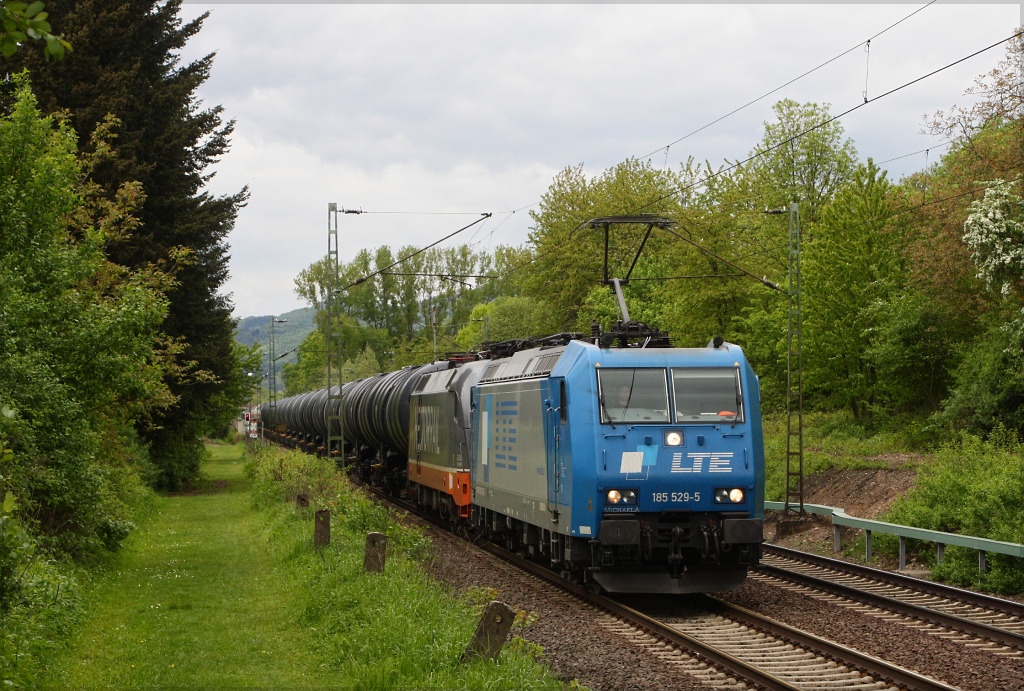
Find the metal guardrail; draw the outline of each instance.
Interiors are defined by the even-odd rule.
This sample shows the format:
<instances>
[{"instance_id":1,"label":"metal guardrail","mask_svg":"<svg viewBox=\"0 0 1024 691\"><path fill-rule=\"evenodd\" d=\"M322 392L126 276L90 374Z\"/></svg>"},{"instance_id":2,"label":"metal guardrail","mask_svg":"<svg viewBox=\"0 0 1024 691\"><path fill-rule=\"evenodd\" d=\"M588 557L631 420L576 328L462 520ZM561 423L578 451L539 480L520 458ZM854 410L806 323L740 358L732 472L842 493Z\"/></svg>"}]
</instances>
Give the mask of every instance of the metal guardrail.
<instances>
[{"instance_id":1,"label":"metal guardrail","mask_svg":"<svg viewBox=\"0 0 1024 691\"><path fill-rule=\"evenodd\" d=\"M906 566L906 542L908 538L936 543L939 563L943 560L945 545L961 546L977 550L979 571L984 571L986 567L986 553L991 552L1024 558L1024 544L1013 543L912 527L850 516L842 508L806 503L802 505L806 513L830 517L833 525L834 549L836 553L841 551L840 527L844 526L864 530L866 559L870 561L872 553L872 533L877 532L899 536L900 540L899 567L903 571ZM786 507L783 502L764 501L764 508L771 510L782 510Z\"/></svg>"}]
</instances>

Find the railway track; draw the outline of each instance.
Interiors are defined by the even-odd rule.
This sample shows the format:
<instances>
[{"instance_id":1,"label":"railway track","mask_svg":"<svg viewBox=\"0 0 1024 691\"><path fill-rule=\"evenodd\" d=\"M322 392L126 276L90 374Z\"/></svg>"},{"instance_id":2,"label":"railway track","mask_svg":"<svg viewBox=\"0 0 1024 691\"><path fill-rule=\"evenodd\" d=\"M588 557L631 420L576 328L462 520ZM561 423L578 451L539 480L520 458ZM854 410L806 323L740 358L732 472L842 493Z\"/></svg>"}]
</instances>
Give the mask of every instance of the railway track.
<instances>
[{"instance_id":1,"label":"railway track","mask_svg":"<svg viewBox=\"0 0 1024 691\"><path fill-rule=\"evenodd\" d=\"M774 546L765 545L765 558L751 577L775 584L785 583L807 595L899 623L1005 657L1024 658L1024 606L1018 603L893 573Z\"/></svg>"},{"instance_id":2,"label":"railway track","mask_svg":"<svg viewBox=\"0 0 1024 691\"><path fill-rule=\"evenodd\" d=\"M682 598L636 598L639 608L601 595L582 585L568 581L549 569L511 553L495 543L479 541L477 547L514 564L523 571L543 581L554 592L569 592L594 609L599 623L604 629L647 651L704 686L712 688L740 689L749 687L784 690L807 689L895 689L948 690L954 687L733 605L706 597ZM438 527L447 528L409 503L396 500L370 487L363 487L379 498Z\"/></svg>"}]
</instances>

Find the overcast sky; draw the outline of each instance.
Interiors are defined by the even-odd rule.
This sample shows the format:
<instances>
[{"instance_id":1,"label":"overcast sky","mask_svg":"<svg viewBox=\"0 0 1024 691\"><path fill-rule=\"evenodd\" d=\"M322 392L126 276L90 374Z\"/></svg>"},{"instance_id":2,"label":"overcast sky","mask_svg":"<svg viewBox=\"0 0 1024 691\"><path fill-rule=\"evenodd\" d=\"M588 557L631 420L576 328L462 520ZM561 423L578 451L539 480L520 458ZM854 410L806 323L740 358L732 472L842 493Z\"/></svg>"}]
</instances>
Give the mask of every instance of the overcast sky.
<instances>
[{"instance_id":1,"label":"overcast sky","mask_svg":"<svg viewBox=\"0 0 1024 691\"><path fill-rule=\"evenodd\" d=\"M236 317L282 313L304 305L293 293L294 276L327 252L327 203L376 212L493 212L495 217L453 239L478 243L479 248L526 242L530 221L526 207L536 203L559 169L580 164L592 175L629 157L648 155L656 165L676 167L689 156L715 163L744 157L760 139L773 103L783 98L831 104L834 114L863 102L865 83L869 99L1008 37L1021 21L1021 4L933 4L872 40L869 53L862 47L682 142L667 145L855 46L923 7L926 3L887 5L452 5L240 4L187 2L181 16L185 20L210 11L203 28L182 53L185 61L216 51L212 76L199 92L205 106L223 105L226 116L237 121L231 152L217 165L211 190L222 195L248 185L252 195L231 236L231 276L224 290L232 293ZM861 157L883 161L931 147L929 161L942 154L941 141L922 133L924 115L970 101L962 94L977 76L992 69L1005 53L1001 46L864 107L841 120ZM341 217L340 249L343 262L365 247L428 244L472 220L472 216L376 213ZM927 155L921 153L884 164L894 181L925 166Z\"/></svg>"}]
</instances>

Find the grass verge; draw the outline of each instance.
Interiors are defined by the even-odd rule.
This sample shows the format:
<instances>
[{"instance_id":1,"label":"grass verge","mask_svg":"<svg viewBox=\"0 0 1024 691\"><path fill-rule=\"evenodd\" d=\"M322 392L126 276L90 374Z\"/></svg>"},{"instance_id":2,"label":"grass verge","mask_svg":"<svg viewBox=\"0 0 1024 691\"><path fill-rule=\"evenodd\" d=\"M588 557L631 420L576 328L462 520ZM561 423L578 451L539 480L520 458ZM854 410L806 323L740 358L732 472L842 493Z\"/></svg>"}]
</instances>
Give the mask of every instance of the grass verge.
<instances>
[{"instance_id":1,"label":"grass verge","mask_svg":"<svg viewBox=\"0 0 1024 691\"><path fill-rule=\"evenodd\" d=\"M212 446L204 482L189 492L156 500L155 515L133 534L97 579L87 602L88 615L42 686L75 688L120 687L128 688L321 687L372 689L424 688L561 689L533 657L537 651L521 643L508 647L497 663L458 664L476 623L474 603L453 598L422 572L418 562L429 554L429 543L417 530L396 524L383 510L349 490L333 467L312 457L263 449L243 473L242 446ZM312 494L311 508L330 506L333 518L331 547L318 553L312 550L312 512L297 511L287 499L299 485ZM387 571L379 575L362 574L363 540L368 531L386 532L390 541Z\"/></svg>"},{"instance_id":2,"label":"grass verge","mask_svg":"<svg viewBox=\"0 0 1024 691\"><path fill-rule=\"evenodd\" d=\"M490 593L472 592L459 599L425 573L421 565L430 555L431 545L420 529L395 522L387 511L350 487L329 461L267 447L256 454L248 469L254 481L254 501L273 517L273 529L280 543L292 545L287 561L293 573L299 575L306 598L301 620L317 632L317 643L326 663L339 672L351 689L559 689L563 686L540 665L541 649L516 635L496 662L459 663ZM364 542L368 532L381 532L388 536L387 566L383 574L363 573ZM331 547L316 554L312 549L312 515L317 508L329 508L332 513ZM290 508L296 494L307 494L310 508L301 511ZM521 611L516 619L520 629L531 617Z\"/></svg>"}]
</instances>

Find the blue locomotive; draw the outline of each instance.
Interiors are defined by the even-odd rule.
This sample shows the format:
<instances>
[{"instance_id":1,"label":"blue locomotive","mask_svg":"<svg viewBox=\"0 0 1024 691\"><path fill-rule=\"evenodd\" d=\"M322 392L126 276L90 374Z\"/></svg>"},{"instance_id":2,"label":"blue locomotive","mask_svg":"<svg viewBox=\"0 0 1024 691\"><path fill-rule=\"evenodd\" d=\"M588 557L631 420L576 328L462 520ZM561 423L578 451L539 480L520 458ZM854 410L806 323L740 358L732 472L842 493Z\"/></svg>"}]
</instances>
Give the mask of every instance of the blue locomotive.
<instances>
[{"instance_id":1,"label":"blue locomotive","mask_svg":"<svg viewBox=\"0 0 1024 691\"><path fill-rule=\"evenodd\" d=\"M748 566L757 562L763 530L764 461L757 380L738 346L722 343L699 349L655 348L607 348L574 339L562 348L527 350L492 363L472 391L474 448L471 483L479 523L494 533L512 533L511 542L608 591L678 593L729 590L742 584Z\"/></svg>"},{"instance_id":2,"label":"blue locomotive","mask_svg":"<svg viewBox=\"0 0 1024 691\"><path fill-rule=\"evenodd\" d=\"M763 533L764 465L758 381L739 347L717 339L705 348L614 347L597 332L588 340L562 338L490 359L431 363L344 384L345 452L358 471L384 486L404 488L408 495L446 517L555 567L570 577L614 593L691 593L734 589L744 582L748 567L758 562ZM327 395L316 392L280 402L277 418L263 421L279 428L285 441L325 451Z\"/></svg>"}]
</instances>

